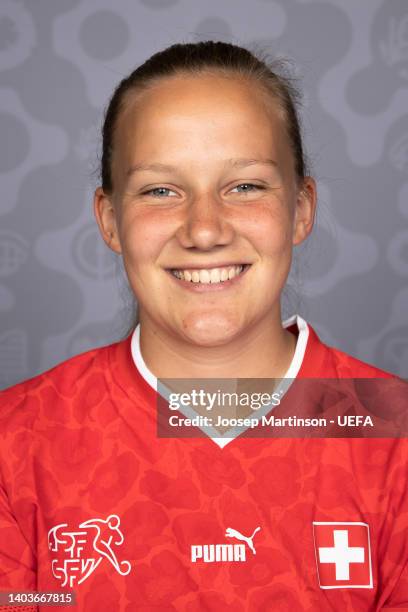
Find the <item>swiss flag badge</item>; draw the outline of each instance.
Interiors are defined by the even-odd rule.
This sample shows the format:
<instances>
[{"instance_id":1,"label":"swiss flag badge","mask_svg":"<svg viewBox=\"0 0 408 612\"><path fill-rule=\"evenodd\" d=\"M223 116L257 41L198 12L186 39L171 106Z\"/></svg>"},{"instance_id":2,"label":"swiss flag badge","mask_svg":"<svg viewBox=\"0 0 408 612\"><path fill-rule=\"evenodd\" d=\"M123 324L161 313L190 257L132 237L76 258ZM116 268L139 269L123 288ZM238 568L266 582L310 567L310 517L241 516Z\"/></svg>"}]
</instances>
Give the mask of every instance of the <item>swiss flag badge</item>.
<instances>
[{"instance_id":1,"label":"swiss flag badge","mask_svg":"<svg viewBox=\"0 0 408 612\"><path fill-rule=\"evenodd\" d=\"M324 589L345 588L373 588L369 528L368 524L360 522L313 522L314 542L318 576L320 588Z\"/></svg>"}]
</instances>

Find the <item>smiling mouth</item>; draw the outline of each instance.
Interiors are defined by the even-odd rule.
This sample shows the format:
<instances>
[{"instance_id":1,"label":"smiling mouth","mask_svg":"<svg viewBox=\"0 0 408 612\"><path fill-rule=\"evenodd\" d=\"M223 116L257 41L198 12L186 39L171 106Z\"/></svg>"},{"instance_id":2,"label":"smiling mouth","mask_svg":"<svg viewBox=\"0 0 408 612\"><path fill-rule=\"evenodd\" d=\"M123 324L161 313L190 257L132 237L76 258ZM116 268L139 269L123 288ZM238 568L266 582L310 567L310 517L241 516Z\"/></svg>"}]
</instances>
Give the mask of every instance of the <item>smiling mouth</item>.
<instances>
[{"instance_id":1,"label":"smiling mouth","mask_svg":"<svg viewBox=\"0 0 408 612\"><path fill-rule=\"evenodd\" d=\"M234 265L216 268L200 269L173 269L169 270L171 274L177 278L177 279L189 282L193 284L220 284L231 280L241 275L245 270L249 268L251 264L240 264L238 265Z\"/></svg>"}]
</instances>

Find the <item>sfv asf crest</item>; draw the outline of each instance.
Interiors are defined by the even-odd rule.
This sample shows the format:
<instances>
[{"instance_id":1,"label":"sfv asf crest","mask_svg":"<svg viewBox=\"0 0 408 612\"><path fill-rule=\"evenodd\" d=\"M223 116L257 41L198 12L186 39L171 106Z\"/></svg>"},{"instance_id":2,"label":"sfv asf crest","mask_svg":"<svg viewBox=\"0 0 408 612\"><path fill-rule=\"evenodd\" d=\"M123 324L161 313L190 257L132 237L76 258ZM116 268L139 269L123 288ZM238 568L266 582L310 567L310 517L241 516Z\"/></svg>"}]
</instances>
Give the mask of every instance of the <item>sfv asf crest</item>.
<instances>
[{"instance_id":1,"label":"sfv asf crest","mask_svg":"<svg viewBox=\"0 0 408 612\"><path fill-rule=\"evenodd\" d=\"M94 518L80 523L77 529L68 529L68 524L64 523L57 525L48 531L48 543L50 551L57 557L52 560L52 571L55 578L60 581L62 587L72 587L85 581L95 570L105 557L120 575L126 575L131 571L131 564L126 560L118 561L115 549L123 543L124 537L120 529L120 518L116 515L109 515L106 520Z\"/></svg>"}]
</instances>

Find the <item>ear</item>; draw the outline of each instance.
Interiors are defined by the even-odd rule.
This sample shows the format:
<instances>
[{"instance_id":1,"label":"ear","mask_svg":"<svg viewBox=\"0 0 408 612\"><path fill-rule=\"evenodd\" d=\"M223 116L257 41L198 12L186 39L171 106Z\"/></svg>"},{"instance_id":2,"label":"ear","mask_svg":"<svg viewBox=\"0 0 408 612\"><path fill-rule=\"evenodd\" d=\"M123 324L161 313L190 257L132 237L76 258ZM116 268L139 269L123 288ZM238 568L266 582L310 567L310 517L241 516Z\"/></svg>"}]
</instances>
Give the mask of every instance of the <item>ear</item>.
<instances>
[{"instance_id":1,"label":"ear","mask_svg":"<svg viewBox=\"0 0 408 612\"><path fill-rule=\"evenodd\" d=\"M112 197L107 195L103 190L102 187L98 187L95 192L93 205L95 217L102 237L108 247L118 254L122 254L121 246L119 240L117 224L116 213Z\"/></svg>"},{"instance_id":2,"label":"ear","mask_svg":"<svg viewBox=\"0 0 408 612\"><path fill-rule=\"evenodd\" d=\"M312 230L314 223L317 198L317 190L315 180L311 177L305 177L299 189L297 196L294 222L293 237L293 245L299 245L308 237Z\"/></svg>"}]
</instances>

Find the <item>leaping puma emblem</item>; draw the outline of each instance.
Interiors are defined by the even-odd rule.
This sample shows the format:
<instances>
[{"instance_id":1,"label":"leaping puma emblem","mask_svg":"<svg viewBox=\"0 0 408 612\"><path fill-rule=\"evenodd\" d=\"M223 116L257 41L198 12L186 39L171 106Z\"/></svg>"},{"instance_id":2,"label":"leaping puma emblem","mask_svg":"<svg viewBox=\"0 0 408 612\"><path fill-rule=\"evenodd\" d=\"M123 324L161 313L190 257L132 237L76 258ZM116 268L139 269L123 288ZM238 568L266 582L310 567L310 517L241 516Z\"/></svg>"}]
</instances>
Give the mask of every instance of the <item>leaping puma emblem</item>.
<instances>
[{"instance_id":1,"label":"leaping puma emblem","mask_svg":"<svg viewBox=\"0 0 408 612\"><path fill-rule=\"evenodd\" d=\"M256 552L256 551L253 544L253 539L255 535L261 528L257 527L252 534L252 535L247 537L240 533L240 532L236 530L231 528L227 528L226 531L225 536L228 537L235 538L242 541L245 541L255 556Z\"/></svg>"}]
</instances>

